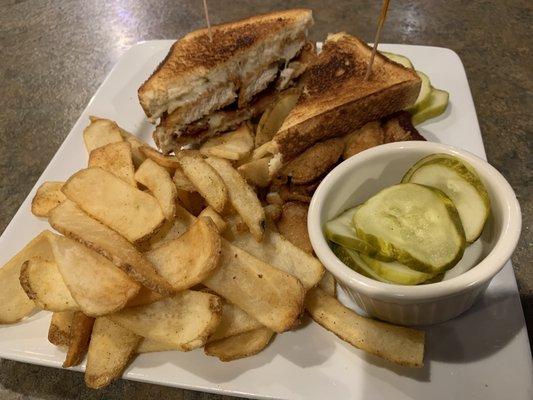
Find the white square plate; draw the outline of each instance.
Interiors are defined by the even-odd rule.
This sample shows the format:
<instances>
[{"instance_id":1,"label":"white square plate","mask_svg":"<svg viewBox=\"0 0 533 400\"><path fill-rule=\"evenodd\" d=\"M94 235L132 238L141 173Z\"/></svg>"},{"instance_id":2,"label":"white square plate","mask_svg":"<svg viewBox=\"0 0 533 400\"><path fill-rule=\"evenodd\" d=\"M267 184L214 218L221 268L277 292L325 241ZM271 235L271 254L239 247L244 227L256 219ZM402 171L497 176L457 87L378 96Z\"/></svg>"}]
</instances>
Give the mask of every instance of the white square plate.
<instances>
[{"instance_id":1,"label":"white square plate","mask_svg":"<svg viewBox=\"0 0 533 400\"><path fill-rule=\"evenodd\" d=\"M483 298L466 314L454 320L427 330L427 353L424 369L414 370L394 366L350 346L316 324L306 321L300 329L277 336L271 345L257 356L228 363L222 363L198 350L187 353L156 353L139 356L126 371L124 378L189 389L251 397L285 399L465 399L532 399L533 395L531 352L512 268L509 264L495 277ZM64 180L75 171L86 166L87 157L82 138L82 132L91 114L114 119L124 128L149 141L151 129L137 101L137 88L147 78L169 49L172 41L150 41L135 45L126 52L96 93L0 239L0 266L38 233L48 227L48 223L31 216L30 203L37 187L45 180ZM450 92L450 106L444 115L424 125L420 131L427 139L458 146L485 158L484 150L473 102L462 63L453 51L441 48L400 45L381 45L380 49L405 55L411 59L416 67L428 74L433 84ZM0 357L59 368L65 355L46 341L51 313L41 312L16 325L0 327ZM341 293L341 300L350 307L356 307Z\"/></svg>"}]
</instances>

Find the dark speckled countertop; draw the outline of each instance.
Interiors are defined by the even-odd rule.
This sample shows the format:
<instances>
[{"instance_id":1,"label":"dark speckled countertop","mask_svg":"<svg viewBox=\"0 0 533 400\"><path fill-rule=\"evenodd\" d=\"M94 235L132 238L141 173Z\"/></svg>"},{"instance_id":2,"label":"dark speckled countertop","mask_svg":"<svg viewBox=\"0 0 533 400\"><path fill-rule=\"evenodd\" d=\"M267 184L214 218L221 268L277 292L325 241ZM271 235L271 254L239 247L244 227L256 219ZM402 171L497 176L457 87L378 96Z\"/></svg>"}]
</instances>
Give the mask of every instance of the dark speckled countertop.
<instances>
[{"instance_id":1,"label":"dark speckled countertop","mask_svg":"<svg viewBox=\"0 0 533 400\"><path fill-rule=\"evenodd\" d=\"M0 0L0 205L0 232L4 229L58 148L95 91L113 66L128 47L141 40L177 38L204 24L201 0L109 1L93 1ZM489 161L504 174L516 191L523 213L522 237L512 259L530 333L533 329L533 236L531 230L533 215L533 136L531 118L533 85L531 40L533 20L533 3L527 0L491 1L475 0L467 1L392 1L382 38L382 42L428 45L451 48L459 54L465 66L475 103ZM104 399L114 398L137 399L218 399L223 397L120 380L100 392L84 389L83 374L0 360L0 399ZM209 1L213 23L235 19L271 10L305 6L315 10L315 24L311 38L321 41L328 32L347 31L372 42L380 2L373 0L327 2L322 1L233 0L229 1Z\"/></svg>"}]
</instances>

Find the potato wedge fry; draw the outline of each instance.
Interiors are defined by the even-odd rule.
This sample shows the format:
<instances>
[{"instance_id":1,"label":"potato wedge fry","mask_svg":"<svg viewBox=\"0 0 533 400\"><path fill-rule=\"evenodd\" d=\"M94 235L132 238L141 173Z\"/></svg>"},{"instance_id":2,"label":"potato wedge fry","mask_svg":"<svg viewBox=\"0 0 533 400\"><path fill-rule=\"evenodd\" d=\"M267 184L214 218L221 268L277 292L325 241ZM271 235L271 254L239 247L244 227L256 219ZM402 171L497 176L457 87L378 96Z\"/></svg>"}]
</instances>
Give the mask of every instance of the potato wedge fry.
<instances>
[{"instance_id":1,"label":"potato wedge fry","mask_svg":"<svg viewBox=\"0 0 533 400\"><path fill-rule=\"evenodd\" d=\"M139 291L133 298L131 298L128 302L124 308L132 307L149 304L153 303L162 299L163 297L162 295L147 288L142 285Z\"/></svg>"},{"instance_id":2,"label":"potato wedge fry","mask_svg":"<svg viewBox=\"0 0 533 400\"><path fill-rule=\"evenodd\" d=\"M300 95L300 90L296 88L292 88L280 93L275 102L265 110L260 119L258 125L255 140L255 147L258 147L271 140L283 123L283 122L297 102Z\"/></svg>"},{"instance_id":3,"label":"potato wedge fry","mask_svg":"<svg viewBox=\"0 0 533 400\"><path fill-rule=\"evenodd\" d=\"M144 353L160 352L169 351L181 351L175 348L176 347L167 343L158 342L154 340L146 338L143 338L137 349L137 353L141 354Z\"/></svg>"},{"instance_id":4,"label":"potato wedge fry","mask_svg":"<svg viewBox=\"0 0 533 400\"><path fill-rule=\"evenodd\" d=\"M280 205L276 204L267 204L265 207L264 205L265 215L268 221L274 222L278 221L281 217L282 213L282 208Z\"/></svg>"},{"instance_id":5,"label":"potato wedge fry","mask_svg":"<svg viewBox=\"0 0 533 400\"><path fill-rule=\"evenodd\" d=\"M49 220L51 226L59 232L91 248L111 261L125 272L133 279L150 289L163 295L170 295L173 291L171 287L157 272L152 264L142 256L140 252L129 242L119 234L85 213L70 200L67 200L51 212Z\"/></svg>"},{"instance_id":6,"label":"potato wedge fry","mask_svg":"<svg viewBox=\"0 0 533 400\"><path fill-rule=\"evenodd\" d=\"M55 262L42 259L38 257L33 257L22 264L20 276L20 283L29 298L33 300L38 307L44 310L56 312L79 310L79 307L65 284L61 275Z\"/></svg>"},{"instance_id":7,"label":"potato wedge fry","mask_svg":"<svg viewBox=\"0 0 533 400\"><path fill-rule=\"evenodd\" d=\"M180 164L184 172L187 177L210 206L216 211L220 213L223 211L228 200L228 195L226 185L215 169L207 163L200 155L190 151L183 151L179 153Z\"/></svg>"},{"instance_id":8,"label":"potato wedge fry","mask_svg":"<svg viewBox=\"0 0 533 400\"><path fill-rule=\"evenodd\" d=\"M209 338L207 343L219 340L245 332L246 332L263 327L261 323L236 306L228 302L224 302L220 322L215 331Z\"/></svg>"},{"instance_id":9,"label":"potato wedge fry","mask_svg":"<svg viewBox=\"0 0 533 400\"><path fill-rule=\"evenodd\" d=\"M166 242L157 248L146 253L144 255L154 266L156 270L166 281L170 283L175 291L178 291L190 288L200 283L211 274L213 270L217 267L220 255L221 241L217 228L213 221L209 218L199 218L189 228L185 233L176 239Z\"/></svg>"},{"instance_id":10,"label":"potato wedge fry","mask_svg":"<svg viewBox=\"0 0 533 400\"><path fill-rule=\"evenodd\" d=\"M140 289L140 285L132 280L105 257L77 242L68 238L53 234L54 238L50 241L56 263L66 285L74 299L84 313L89 316L101 316L118 310L124 307L129 300L135 296Z\"/></svg>"},{"instance_id":11,"label":"potato wedge fry","mask_svg":"<svg viewBox=\"0 0 533 400\"><path fill-rule=\"evenodd\" d=\"M305 304L308 312L315 321L345 341L360 349L400 365L419 368L423 366L425 332L418 330L398 326L359 316L355 312L341 304L338 300L328 295L321 288L315 288L307 293Z\"/></svg>"},{"instance_id":12,"label":"potato wedge fry","mask_svg":"<svg viewBox=\"0 0 533 400\"><path fill-rule=\"evenodd\" d=\"M101 317L96 319L93 328L87 355L87 361L85 373L85 383L89 388L98 389L106 386L114 380L120 377L129 362L135 354L142 337L116 324L107 318Z\"/></svg>"},{"instance_id":13,"label":"potato wedge fry","mask_svg":"<svg viewBox=\"0 0 533 400\"><path fill-rule=\"evenodd\" d=\"M213 221L216 226L219 233L224 231L227 225L225 221L212 207L208 206L200 213L198 217L208 217Z\"/></svg>"},{"instance_id":14,"label":"potato wedge fry","mask_svg":"<svg viewBox=\"0 0 533 400\"><path fill-rule=\"evenodd\" d=\"M134 177L134 167L132 157L131 145L128 142L122 141L121 142L111 143L94 149L89 155L88 167L99 167L109 172L134 187L138 187Z\"/></svg>"},{"instance_id":15,"label":"potato wedge fry","mask_svg":"<svg viewBox=\"0 0 533 400\"><path fill-rule=\"evenodd\" d=\"M167 170L150 159L146 159L135 173L135 180L147 187L157 200L167 220L172 220L175 215L175 208L177 196L177 190Z\"/></svg>"},{"instance_id":16,"label":"potato wedge fry","mask_svg":"<svg viewBox=\"0 0 533 400\"><path fill-rule=\"evenodd\" d=\"M246 124L242 124L237 130L214 137L207 140L200 149L200 153L206 156L211 156L236 161L242 160L248 157L254 147L254 138L249 128Z\"/></svg>"},{"instance_id":17,"label":"potato wedge fry","mask_svg":"<svg viewBox=\"0 0 533 400\"><path fill-rule=\"evenodd\" d=\"M275 332L267 328L263 327L213 342L206 344L204 348L204 353L209 356L213 356L218 357L221 361L225 362L252 356L257 354L267 347Z\"/></svg>"},{"instance_id":18,"label":"potato wedge fry","mask_svg":"<svg viewBox=\"0 0 533 400\"><path fill-rule=\"evenodd\" d=\"M71 325L70 338L66 357L62 367L67 368L80 364L84 357L88 348L94 322L94 318L87 316L80 311L74 313Z\"/></svg>"},{"instance_id":19,"label":"potato wedge fry","mask_svg":"<svg viewBox=\"0 0 533 400\"><path fill-rule=\"evenodd\" d=\"M85 212L122 235L131 242L140 241L155 233L164 221L164 215L158 202L153 196L138 189L134 188L112 174L100 168L89 168L77 172L68 179L62 189L67 198L74 202Z\"/></svg>"},{"instance_id":20,"label":"potato wedge fry","mask_svg":"<svg viewBox=\"0 0 533 400\"><path fill-rule=\"evenodd\" d=\"M73 322L75 311L67 311L63 312L53 312L48 333L48 338L49 342L57 346L64 347L68 347L70 343L71 326Z\"/></svg>"},{"instance_id":21,"label":"potato wedge fry","mask_svg":"<svg viewBox=\"0 0 533 400\"><path fill-rule=\"evenodd\" d=\"M173 177L173 181L177 189L192 193L196 192L196 188L192 183L187 177L181 169L175 169Z\"/></svg>"},{"instance_id":22,"label":"potato wedge fry","mask_svg":"<svg viewBox=\"0 0 533 400\"><path fill-rule=\"evenodd\" d=\"M307 217L308 207L306 204L299 202L287 202L282 207L281 219L277 223L277 227L280 233L290 242L297 247L308 253L313 254L313 249L309 237L307 226Z\"/></svg>"},{"instance_id":23,"label":"potato wedge fry","mask_svg":"<svg viewBox=\"0 0 533 400\"><path fill-rule=\"evenodd\" d=\"M91 123L84 129L83 136L86 148L89 154L96 148L109 144L123 141L118 125L113 121L96 117L90 117Z\"/></svg>"},{"instance_id":24,"label":"potato wedge fry","mask_svg":"<svg viewBox=\"0 0 533 400\"><path fill-rule=\"evenodd\" d=\"M226 241L222 239L222 252L219 266L210 277L203 282L204 285L237 306L264 325L277 332L283 332L295 326L302 311L305 290L301 283L294 277L267 264Z\"/></svg>"},{"instance_id":25,"label":"potato wedge fry","mask_svg":"<svg viewBox=\"0 0 533 400\"><path fill-rule=\"evenodd\" d=\"M349 134L345 137L346 144L343 153L343 158L346 159L365 150L379 145L385 143L385 134L378 120L373 122L368 123L353 133Z\"/></svg>"},{"instance_id":26,"label":"potato wedge fry","mask_svg":"<svg viewBox=\"0 0 533 400\"><path fill-rule=\"evenodd\" d=\"M259 159L250 161L244 164L240 165L237 169L241 175L245 178L247 182L253 185L260 187L266 187L270 184L271 178L269 171L269 164L272 157L267 157Z\"/></svg>"},{"instance_id":27,"label":"potato wedge fry","mask_svg":"<svg viewBox=\"0 0 533 400\"><path fill-rule=\"evenodd\" d=\"M132 160L135 168L138 168L146 158L145 154L141 151L141 147L147 146L147 144L131 133L121 128L120 127L120 132L123 140L129 143L131 147Z\"/></svg>"},{"instance_id":28,"label":"potato wedge fry","mask_svg":"<svg viewBox=\"0 0 533 400\"><path fill-rule=\"evenodd\" d=\"M67 198L65 196L62 192L61 189L64 184L64 182L49 181L51 182L44 182L37 190L36 194L32 200L31 209L32 214L38 217L48 217L49 212Z\"/></svg>"},{"instance_id":29,"label":"potato wedge fry","mask_svg":"<svg viewBox=\"0 0 533 400\"><path fill-rule=\"evenodd\" d=\"M156 249L164 243L177 238L187 231L188 227L197 219L192 214L179 204L176 204L176 216L173 221L167 221L159 230L156 234L149 239L145 247L145 251Z\"/></svg>"},{"instance_id":30,"label":"potato wedge fry","mask_svg":"<svg viewBox=\"0 0 533 400\"><path fill-rule=\"evenodd\" d=\"M234 169L229 161L212 157L210 157L205 160L213 169L217 171L227 188L229 200L237 212L249 228L251 233L257 241L261 241L264 233L265 223L265 214L257 195L235 168Z\"/></svg>"},{"instance_id":31,"label":"potato wedge fry","mask_svg":"<svg viewBox=\"0 0 533 400\"><path fill-rule=\"evenodd\" d=\"M284 166L280 173L283 176L287 177L291 183L299 185L302 184L307 184L314 181L331 170L333 166L337 163L343 152L344 148L344 140L341 138L333 138L317 143L299 155Z\"/></svg>"},{"instance_id":32,"label":"potato wedge fry","mask_svg":"<svg viewBox=\"0 0 533 400\"><path fill-rule=\"evenodd\" d=\"M266 200L268 204L283 206L284 202L279 193L280 192L274 191L270 191L266 196Z\"/></svg>"},{"instance_id":33,"label":"potato wedge fry","mask_svg":"<svg viewBox=\"0 0 533 400\"><path fill-rule=\"evenodd\" d=\"M203 197L197 192L190 192L178 189L178 193L177 194L178 198L178 202L189 212L194 216L198 216L205 207L206 203Z\"/></svg>"},{"instance_id":34,"label":"potato wedge fry","mask_svg":"<svg viewBox=\"0 0 533 400\"><path fill-rule=\"evenodd\" d=\"M9 324L14 323L29 315L36 308L35 304L26 294L19 281L22 264L27 260L33 257L39 257L46 260L53 260L54 258L49 242L50 231L43 231L31 241L5 264L0 270L0 281L2 284L2 290L0 290L0 324Z\"/></svg>"},{"instance_id":35,"label":"potato wedge fry","mask_svg":"<svg viewBox=\"0 0 533 400\"><path fill-rule=\"evenodd\" d=\"M215 330L220 320L222 309L222 300L216 295L196 291L184 290L173 296L148 305L124 309L108 316L112 321L137 334L155 341L173 346L176 350L188 351L203 346L208 338Z\"/></svg>"},{"instance_id":36,"label":"potato wedge fry","mask_svg":"<svg viewBox=\"0 0 533 400\"><path fill-rule=\"evenodd\" d=\"M140 151L144 154L145 157L151 159L159 165L163 167L171 169L175 169L180 168L180 164L178 158L172 155L165 155L161 153L155 149L151 147L146 145L147 146L140 147Z\"/></svg>"},{"instance_id":37,"label":"potato wedge fry","mask_svg":"<svg viewBox=\"0 0 533 400\"><path fill-rule=\"evenodd\" d=\"M231 243L260 260L268 264L297 278L307 290L317 285L326 271L318 259L296 247L279 234L267 229L263 241L259 243L255 241L249 232L234 233L234 237Z\"/></svg>"},{"instance_id":38,"label":"potato wedge fry","mask_svg":"<svg viewBox=\"0 0 533 400\"><path fill-rule=\"evenodd\" d=\"M255 149L254 150L252 154L252 159L261 159L267 157L271 157L276 155L279 154L279 148L277 144L277 143L272 140L272 141L267 142L260 146Z\"/></svg>"},{"instance_id":39,"label":"potato wedge fry","mask_svg":"<svg viewBox=\"0 0 533 400\"><path fill-rule=\"evenodd\" d=\"M321 280L319 283L319 287L328 295L334 297L336 297L337 292L336 287L336 281L333 275L328 271L326 271Z\"/></svg>"}]
</instances>

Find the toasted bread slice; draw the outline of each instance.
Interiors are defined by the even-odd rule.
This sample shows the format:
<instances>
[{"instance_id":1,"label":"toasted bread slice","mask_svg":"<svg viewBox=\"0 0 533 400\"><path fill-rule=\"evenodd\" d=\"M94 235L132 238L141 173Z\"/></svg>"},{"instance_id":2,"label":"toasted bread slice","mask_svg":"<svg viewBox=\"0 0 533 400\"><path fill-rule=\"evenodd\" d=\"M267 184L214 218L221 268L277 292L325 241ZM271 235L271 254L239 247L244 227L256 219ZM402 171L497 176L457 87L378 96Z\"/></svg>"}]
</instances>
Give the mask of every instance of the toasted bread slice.
<instances>
[{"instance_id":1,"label":"toasted bread slice","mask_svg":"<svg viewBox=\"0 0 533 400\"><path fill-rule=\"evenodd\" d=\"M375 57L371 76L365 82L364 78L372 49L361 40L345 33L329 35L315 63L308 68L303 77L303 93L296 106L287 117L274 139L285 162L293 158L318 141L329 138L346 135L368 122L376 120L405 108L414 103L419 93L421 82L415 71L402 66L377 53Z\"/></svg>"},{"instance_id":2,"label":"toasted bread slice","mask_svg":"<svg viewBox=\"0 0 533 400\"><path fill-rule=\"evenodd\" d=\"M203 109L195 114L205 115L234 101L241 90L245 92L247 98L253 96L255 90L259 90L264 87L264 82L258 85L253 75L261 75L277 62L289 60L297 54L305 43L307 30L312 24L312 11L305 9L294 9L255 16L239 21L212 27L212 42L206 29L191 32L175 43L170 50L167 56L152 75L139 89L138 94L141 105L149 118L156 119L165 113L171 113L177 109L195 101L207 93L217 93L210 100L202 102ZM266 80L276 78L268 73ZM257 88L248 89L248 85L257 85Z\"/></svg>"}]
</instances>

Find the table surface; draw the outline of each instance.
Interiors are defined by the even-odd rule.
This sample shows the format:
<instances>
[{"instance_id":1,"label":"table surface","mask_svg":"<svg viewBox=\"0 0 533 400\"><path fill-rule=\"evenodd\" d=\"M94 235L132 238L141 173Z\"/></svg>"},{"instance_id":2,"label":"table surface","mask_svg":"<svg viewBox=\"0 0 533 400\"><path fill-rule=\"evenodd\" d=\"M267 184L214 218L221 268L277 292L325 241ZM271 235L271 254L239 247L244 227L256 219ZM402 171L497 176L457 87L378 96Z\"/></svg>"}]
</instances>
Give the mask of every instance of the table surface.
<instances>
[{"instance_id":1,"label":"table surface","mask_svg":"<svg viewBox=\"0 0 533 400\"><path fill-rule=\"evenodd\" d=\"M177 38L204 25L201 0L115 1L72 1L0 0L0 94L0 231L3 231L96 90L115 63L129 46L141 40ZM530 335L533 330L533 237L530 227L533 217L533 131L531 121L533 82L531 75L532 55L528 40L531 35L533 3L527 0L493 1L451 1L421 0L416 2L392 1L381 42L439 46L451 48L459 54L465 66L477 111L488 159L507 178L517 194L523 213L522 237L512 259ZM99 392L85 389L82 374L4 360L0 360L0 399L104 399L117 398L140 399L222 399L227 397L120 380ZM228 1L209 1L211 21L217 23L273 10L305 6L314 10L315 25L311 33L312 40L323 40L329 32L346 31L372 42L380 5L378 1L335 1L333 7L322 1L232 0Z\"/></svg>"}]
</instances>

